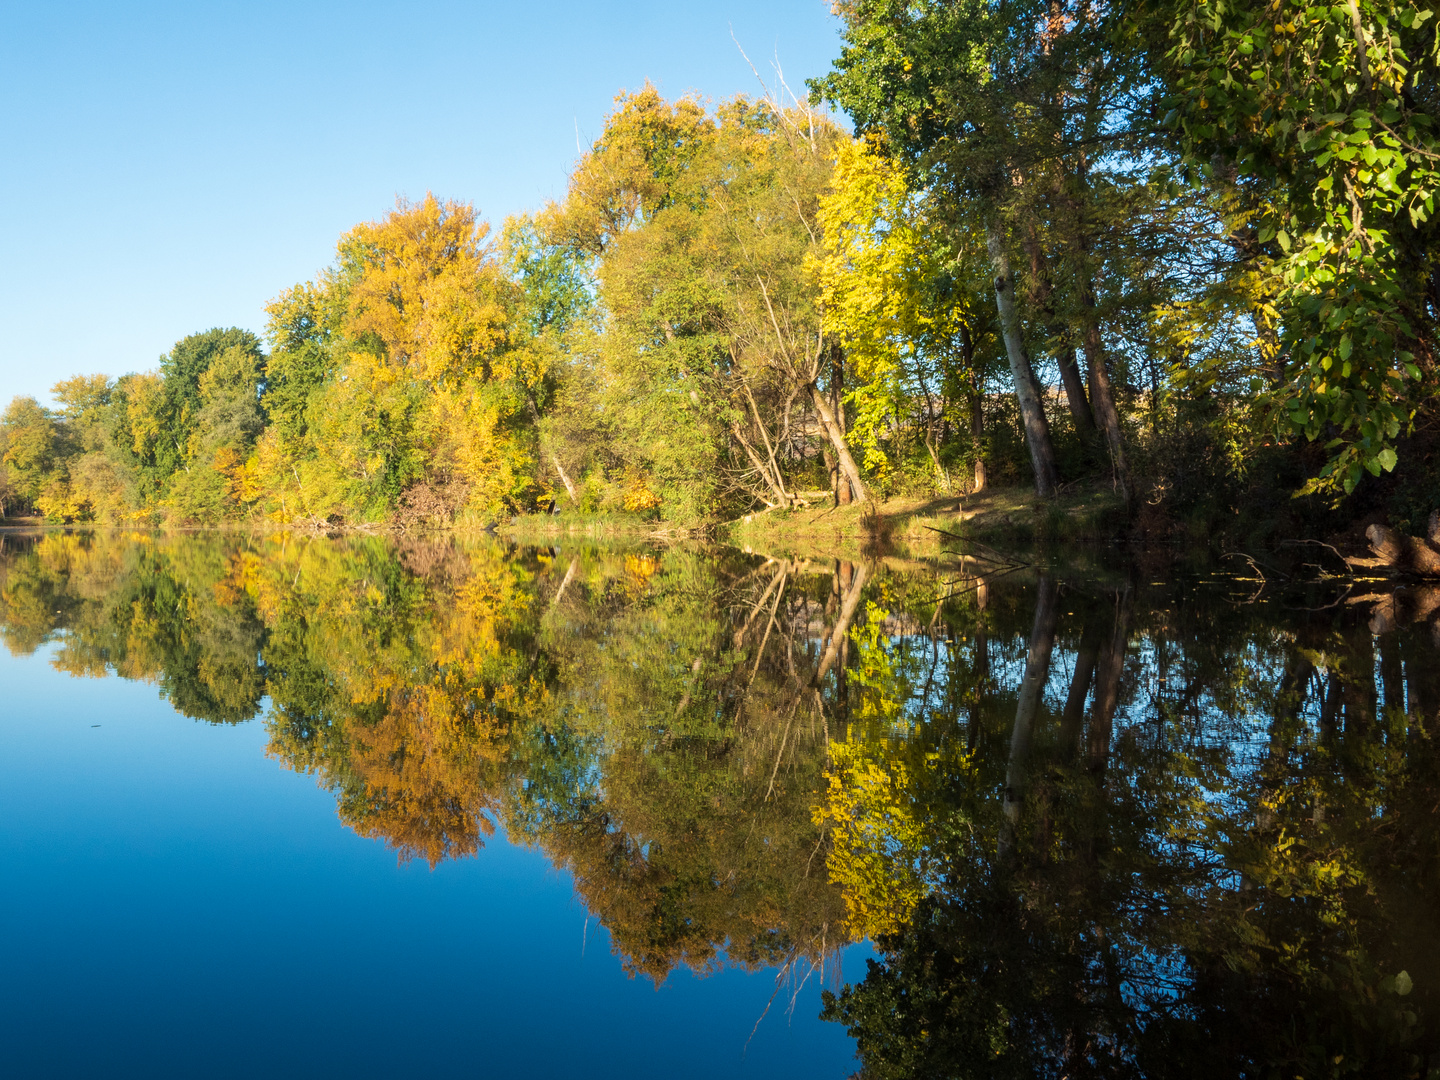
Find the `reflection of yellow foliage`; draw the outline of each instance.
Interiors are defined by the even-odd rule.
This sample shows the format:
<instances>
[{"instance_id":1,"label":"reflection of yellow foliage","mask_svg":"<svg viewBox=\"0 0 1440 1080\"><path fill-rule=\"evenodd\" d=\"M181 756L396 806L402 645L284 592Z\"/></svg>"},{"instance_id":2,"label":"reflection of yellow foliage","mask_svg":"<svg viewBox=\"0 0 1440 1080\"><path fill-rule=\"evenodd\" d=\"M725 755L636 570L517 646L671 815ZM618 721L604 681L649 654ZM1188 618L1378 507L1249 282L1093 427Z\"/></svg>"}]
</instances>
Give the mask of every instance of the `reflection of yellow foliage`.
<instances>
[{"instance_id":1,"label":"reflection of yellow foliage","mask_svg":"<svg viewBox=\"0 0 1440 1080\"><path fill-rule=\"evenodd\" d=\"M628 554L625 557L626 592L630 597L637 597L644 593L652 576L660 569L660 560L654 556L647 554L638 555Z\"/></svg>"},{"instance_id":2,"label":"reflection of yellow foliage","mask_svg":"<svg viewBox=\"0 0 1440 1080\"><path fill-rule=\"evenodd\" d=\"M314 771L339 790L341 819L362 835L384 839L405 858L422 857L431 863L476 852L496 810L497 775L505 767L507 739L514 720L533 715L547 697L530 652L518 647L532 609L525 576L497 550L476 549L427 581L423 591L413 579L399 593L393 580L383 579L366 549L294 543L281 536L267 558L248 553L233 563L230 580L241 581L273 634L303 624L304 655L324 669L340 713L329 735L336 741L328 751L293 743L283 725L273 728L269 752L297 771Z\"/></svg>"},{"instance_id":3,"label":"reflection of yellow foliage","mask_svg":"<svg viewBox=\"0 0 1440 1080\"><path fill-rule=\"evenodd\" d=\"M828 863L831 880L843 889L851 935L874 937L900 929L926 891L926 886L912 858L927 845L927 826L916 818L905 797L907 778L903 762L885 768L867 756L867 748L851 743L837 743L832 746L826 803L814 810L815 824L832 828L832 848Z\"/></svg>"},{"instance_id":4,"label":"reflection of yellow foliage","mask_svg":"<svg viewBox=\"0 0 1440 1080\"><path fill-rule=\"evenodd\" d=\"M843 890L852 936L875 936L898 931L934 884L933 851L937 829L945 826L931 811L937 800L927 791L938 774L951 778L974 769L969 751L929 752L918 742L902 707L911 692L888 652L883 627L889 612L868 601L865 622L849 632L855 650L849 675L857 692L847 740L831 744L825 803L811 811L816 824L831 829L831 852L827 862L830 879Z\"/></svg>"}]
</instances>

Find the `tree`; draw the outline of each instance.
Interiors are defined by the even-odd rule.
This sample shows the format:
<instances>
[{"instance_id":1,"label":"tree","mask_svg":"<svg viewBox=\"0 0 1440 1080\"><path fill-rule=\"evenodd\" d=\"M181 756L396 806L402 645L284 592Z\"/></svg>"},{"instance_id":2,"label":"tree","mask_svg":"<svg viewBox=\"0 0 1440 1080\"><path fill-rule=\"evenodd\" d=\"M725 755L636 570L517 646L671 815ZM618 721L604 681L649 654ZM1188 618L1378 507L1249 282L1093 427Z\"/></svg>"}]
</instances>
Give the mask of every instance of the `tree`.
<instances>
[{"instance_id":1,"label":"tree","mask_svg":"<svg viewBox=\"0 0 1440 1080\"><path fill-rule=\"evenodd\" d=\"M259 339L249 331L236 328L216 328L181 339L160 361L160 374L164 391L163 414L154 444L156 464L164 474L171 475L190 464L191 439L199 424L202 407L201 377L218 356L230 349L237 349L250 357L257 371L263 369L263 353Z\"/></svg>"},{"instance_id":2,"label":"tree","mask_svg":"<svg viewBox=\"0 0 1440 1080\"><path fill-rule=\"evenodd\" d=\"M980 306L982 283L972 279L973 252L956 251L924 196L912 193L903 173L864 140L840 144L831 193L821 200L818 217L823 233L823 257L812 263L820 288L826 329L840 338L856 379L849 396L854 405L853 434L865 451L867 467L882 472L890 466L881 442L889 437L891 424L918 426L942 491L951 485L941 452L949 427L969 426L976 491L983 489L985 472L980 417L981 398L988 373L983 348L993 336L993 317L986 318ZM963 424L956 424L956 398L965 397L968 414Z\"/></svg>"},{"instance_id":3,"label":"tree","mask_svg":"<svg viewBox=\"0 0 1440 1080\"><path fill-rule=\"evenodd\" d=\"M792 503L786 472L799 439L796 407L817 417L819 431L844 472L850 489L863 495L865 488L834 407L820 385L832 375L832 350L805 266L819 241L815 215L832 167L832 154L842 137L832 124L806 111L738 98L708 113L692 100L665 103L649 85L636 94L622 95L601 139L577 166L566 202L539 218L551 239L594 257L606 332L597 344L595 386L610 420L616 464L654 482L666 512L687 518L711 513L732 490L776 507Z\"/></svg>"},{"instance_id":4,"label":"tree","mask_svg":"<svg viewBox=\"0 0 1440 1080\"><path fill-rule=\"evenodd\" d=\"M1167 122L1180 137L1196 180L1232 184L1248 196L1231 220L1249 235L1248 261L1263 276L1273 275L1278 339L1271 348L1276 376L1265 394L1279 428L1324 441L1329 459L1310 487L1353 491L1365 470L1377 475L1397 464L1396 438L1408 429L1422 394L1434 392L1436 326L1435 197L1440 185L1440 135L1435 126L1437 73L1433 11L1393 0L1354 0L1328 8L1285 2L1255 7L1186 1L1157 9L1138 9L1129 16L1142 28L1154 27L1169 93Z\"/></svg>"},{"instance_id":5,"label":"tree","mask_svg":"<svg viewBox=\"0 0 1440 1080\"><path fill-rule=\"evenodd\" d=\"M23 505L34 507L39 505L48 487L58 479L57 472L60 462L56 444L57 436L54 416L33 398L27 396L14 398L0 417L0 430L3 434L4 464L7 471L7 483L14 497Z\"/></svg>"}]
</instances>

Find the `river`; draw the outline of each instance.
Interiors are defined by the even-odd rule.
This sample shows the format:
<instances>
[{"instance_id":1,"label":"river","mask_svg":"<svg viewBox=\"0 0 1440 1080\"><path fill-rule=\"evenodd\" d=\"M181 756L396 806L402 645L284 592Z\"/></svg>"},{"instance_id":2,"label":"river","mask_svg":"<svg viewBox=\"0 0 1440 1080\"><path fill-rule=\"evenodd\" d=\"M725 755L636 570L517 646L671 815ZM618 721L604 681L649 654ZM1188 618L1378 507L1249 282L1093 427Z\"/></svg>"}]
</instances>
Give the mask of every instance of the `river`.
<instances>
[{"instance_id":1,"label":"river","mask_svg":"<svg viewBox=\"0 0 1440 1080\"><path fill-rule=\"evenodd\" d=\"M1355 580L1336 559L1284 565L1081 549L1020 557L970 547L971 557L748 553L725 547L571 543L527 548L489 538L51 532L0 537L0 1037L9 1076L603 1077L1276 1077L1440 1075L1440 832L1440 594Z\"/></svg>"}]
</instances>

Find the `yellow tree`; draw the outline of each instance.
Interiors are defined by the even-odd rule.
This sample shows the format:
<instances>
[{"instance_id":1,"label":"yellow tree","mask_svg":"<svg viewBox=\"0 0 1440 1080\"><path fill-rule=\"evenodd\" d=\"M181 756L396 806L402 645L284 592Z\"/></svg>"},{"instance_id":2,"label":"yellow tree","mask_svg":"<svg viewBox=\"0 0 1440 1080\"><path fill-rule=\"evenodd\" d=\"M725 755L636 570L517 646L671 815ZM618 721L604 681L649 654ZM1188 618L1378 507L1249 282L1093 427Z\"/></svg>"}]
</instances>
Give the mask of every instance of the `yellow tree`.
<instances>
[{"instance_id":1,"label":"yellow tree","mask_svg":"<svg viewBox=\"0 0 1440 1080\"><path fill-rule=\"evenodd\" d=\"M526 379L534 379L533 365L515 361L510 334L515 291L487 244L489 229L470 205L427 196L415 204L402 199L384 219L355 226L339 240L336 266L313 283L289 290L269 305L276 381L269 394L279 423L259 443L251 466L256 486L271 494L269 511L280 519L382 518L397 510L415 520L450 521L467 513L486 516L516 506L533 482L533 434L525 429Z\"/></svg>"},{"instance_id":2,"label":"yellow tree","mask_svg":"<svg viewBox=\"0 0 1440 1080\"><path fill-rule=\"evenodd\" d=\"M951 484L939 454L946 424L952 422L952 392L963 389L969 401L975 491L984 488L985 472L981 451L981 372L976 350L991 334L992 317L983 315L974 283L965 280L963 254L931 218L924 197L912 191L902 170L864 141L839 142L832 189L820 202L818 216L823 232L823 251L808 264L820 288L825 329L842 341L857 381L848 399L854 404L854 434L865 455L867 467L882 472L892 466L882 442L894 425L919 428L941 488Z\"/></svg>"}]
</instances>

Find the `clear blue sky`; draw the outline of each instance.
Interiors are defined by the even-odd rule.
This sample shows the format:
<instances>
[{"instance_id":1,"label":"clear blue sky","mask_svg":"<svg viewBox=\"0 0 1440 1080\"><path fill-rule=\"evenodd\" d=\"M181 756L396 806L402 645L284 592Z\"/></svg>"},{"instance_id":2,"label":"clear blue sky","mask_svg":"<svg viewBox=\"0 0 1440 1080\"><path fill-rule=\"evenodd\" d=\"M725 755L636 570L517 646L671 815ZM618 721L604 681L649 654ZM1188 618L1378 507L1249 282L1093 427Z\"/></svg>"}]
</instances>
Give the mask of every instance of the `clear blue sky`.
<instances>
[{"instance_id":1,"label":"clear blue sky","mask_svg":"<svg viewBox=\"0 0 1440 1080\"><path fill-rule=\"evenodd\" d=\"M593 141L617 91L652 81L671 98L692 90L714 99L759 88L730 36L731 30L766 77L776 54L797 93L839 53L838 26L826 0L737 0L678 3L543 0L430 4L320 3L10 3L0 6L0 185L6 219L0 233L0 407L17 393L47 399L49 386L72 373L146 371L181 336L217 325L263 329L263 303L328 263L340 232L389 209L396 195L436 195L472 201L492 223L562 195L578 142Z\"/></svg>"}]
</instances>

